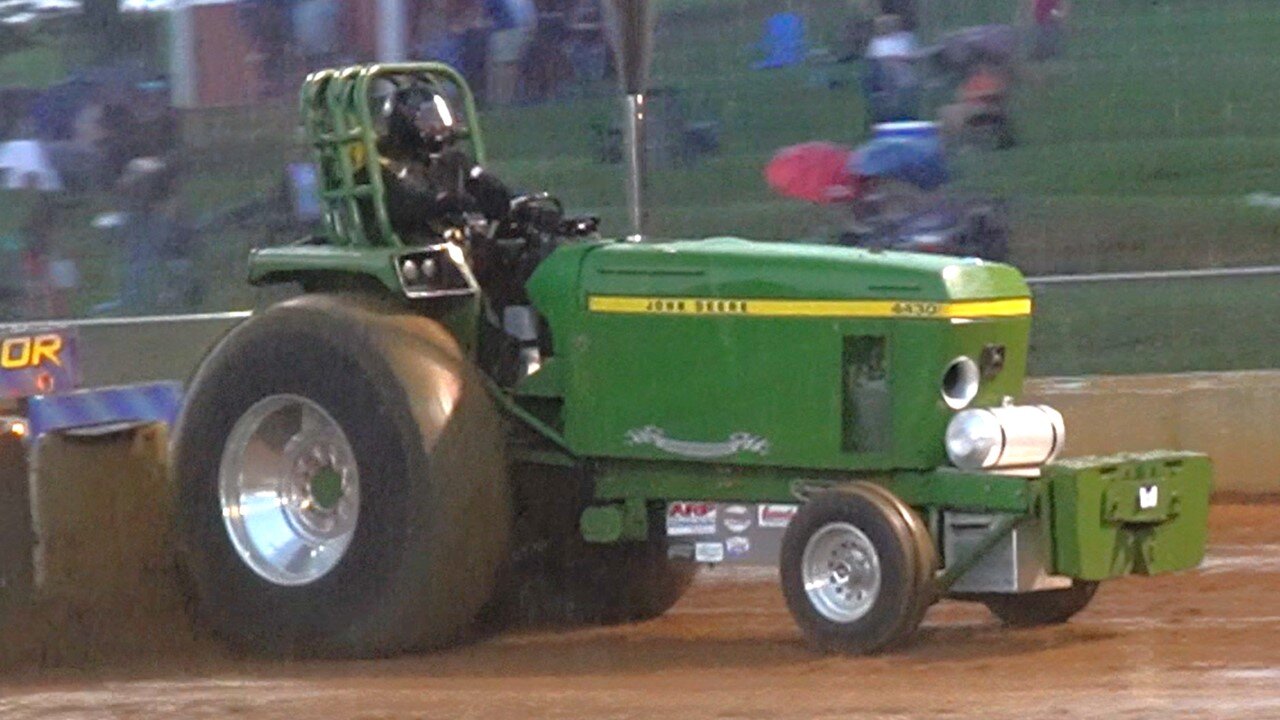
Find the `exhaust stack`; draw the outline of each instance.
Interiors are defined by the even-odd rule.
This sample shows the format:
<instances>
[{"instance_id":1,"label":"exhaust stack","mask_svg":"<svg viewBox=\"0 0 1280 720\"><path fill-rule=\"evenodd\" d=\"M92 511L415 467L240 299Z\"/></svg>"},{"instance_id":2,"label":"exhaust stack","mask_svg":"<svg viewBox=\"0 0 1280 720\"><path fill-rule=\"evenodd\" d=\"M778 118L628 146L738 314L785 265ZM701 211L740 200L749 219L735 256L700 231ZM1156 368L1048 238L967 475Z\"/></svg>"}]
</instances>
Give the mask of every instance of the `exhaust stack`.
<instances>
[{"instance_id":1,"label":"exhaust stack","mask_svg":"<svg viewBox=\"0 0 1280 720\"><path fill-rule=\"evenodd\" d=\"M639 242L644 238L645 142L646 101L645 92L648 87L653 48L654 15L650 0L610 0L606 4L608 30L611 34L611 45L617 54L617 64L626 98L625 103L624 143L627 162L627 198L630 226L629 240Z\"/></svg>"}]
</instances>

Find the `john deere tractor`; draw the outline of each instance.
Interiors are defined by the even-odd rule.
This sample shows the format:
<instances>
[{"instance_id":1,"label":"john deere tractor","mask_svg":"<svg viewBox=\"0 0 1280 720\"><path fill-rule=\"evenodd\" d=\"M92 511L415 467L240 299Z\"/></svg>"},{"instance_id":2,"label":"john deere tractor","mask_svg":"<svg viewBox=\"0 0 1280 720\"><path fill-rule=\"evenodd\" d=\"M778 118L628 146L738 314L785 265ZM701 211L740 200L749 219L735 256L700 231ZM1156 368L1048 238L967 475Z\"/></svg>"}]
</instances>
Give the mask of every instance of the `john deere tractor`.
<instances>
[{"instance_id":1,"label":"john deere tractor","mask_svg":"<svg viewBox=\"0 0 1280 720\"><path fill-rule=\"evenodd\" d=\"M980 601L1010 626L1061 623L1085 607L1101 580L1192 569L1203 557L1211 471L1207 457L1182 452L1056 461L1066 439L1062 416L1050 406L1020 405L1033 300L1017 269L980 260L726 238L634 242L600 238L592 221L567 218L548 195L515 196L489 213L466 191L432 197L440 213L424 227L398 228L381 110L390 96L420 87L450 115L451 137L481 169L485 152L465 80L444 65L364 65L313 74L302 92L302 118L323 186L324 233L252 254L249 279L256 285L292 283L303 293L253 316L226 336L198 367L177 427L173 455L182 550L200 616L216 634L244 648L271 655L378 656L463 642L483 619L536 605L598 623L656 618L677 602L703 564L749 563L779 567L782 593L804 636L820 650L866 654L902 645L930 606L944 596Z\"/></svg>"}]
</instances>

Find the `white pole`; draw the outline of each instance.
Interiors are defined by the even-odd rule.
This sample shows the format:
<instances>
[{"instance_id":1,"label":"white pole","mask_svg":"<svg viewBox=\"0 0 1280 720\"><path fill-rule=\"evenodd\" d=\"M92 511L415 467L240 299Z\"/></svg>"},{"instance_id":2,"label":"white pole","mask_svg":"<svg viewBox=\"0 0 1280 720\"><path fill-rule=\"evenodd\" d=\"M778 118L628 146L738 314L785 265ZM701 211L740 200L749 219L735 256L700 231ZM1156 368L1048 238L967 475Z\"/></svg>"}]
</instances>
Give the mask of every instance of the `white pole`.
<instances>
[{"instance_id":1,"label":"white pole","mask_svg":"<svg viewBox=\"0 0 1280 720\"><path fill-rule=\"evenodd\" d=\"M404 0L377 0L377 59L381 62L400 62L406 58L407 38L407 14Z\"/></svg>"},{"instance_id":2,"label":"white pole","mask_svg":"<svg viewBox=\"0 0 1280 720\"><path fill-rule=\"evenodd\" d=\"M196 107L199 103L198 92L198 70L195 59L196 39L195 35L194 8L190 0L179 0L170 13L169 24L170 59L170 83L171 102L174 107L187 109Z\"/></svg>"}]
</instances>

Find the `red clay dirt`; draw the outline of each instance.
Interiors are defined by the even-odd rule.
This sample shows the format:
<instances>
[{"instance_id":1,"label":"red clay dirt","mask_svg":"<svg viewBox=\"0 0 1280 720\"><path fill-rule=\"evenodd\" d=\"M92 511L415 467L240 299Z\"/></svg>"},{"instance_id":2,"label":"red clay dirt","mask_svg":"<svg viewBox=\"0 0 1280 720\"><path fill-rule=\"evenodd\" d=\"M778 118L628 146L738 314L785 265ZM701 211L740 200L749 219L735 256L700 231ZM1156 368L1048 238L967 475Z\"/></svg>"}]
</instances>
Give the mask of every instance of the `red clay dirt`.
<instances>
[{"instance_id":1,"label":"red clay dirt","mask_svg":"<svg viewBox=\"0 0 1280 720\"><path fill-rule=\"evenodd\" d=\"M398 718L567 718L878 719L921 717L954 718L1280 718L1280 505L1226 505L1213 510L1210 554L1199 571L1171 577L1123 580L1105 584L1090 607L1066 626L1019 631L1002 628L980 606L946 602L932 609L915 643L899 652L874 658L825 657L806 648L781 601L774 572L705 571L694 589L665 617L643 624L610 628L514 632L450 652L373 662L283 664L229 659L217 651L108 669L33 673L0 677L0 718L15 720L58 718L212 718L371 720Z\"/></svg>"}]
</instances>

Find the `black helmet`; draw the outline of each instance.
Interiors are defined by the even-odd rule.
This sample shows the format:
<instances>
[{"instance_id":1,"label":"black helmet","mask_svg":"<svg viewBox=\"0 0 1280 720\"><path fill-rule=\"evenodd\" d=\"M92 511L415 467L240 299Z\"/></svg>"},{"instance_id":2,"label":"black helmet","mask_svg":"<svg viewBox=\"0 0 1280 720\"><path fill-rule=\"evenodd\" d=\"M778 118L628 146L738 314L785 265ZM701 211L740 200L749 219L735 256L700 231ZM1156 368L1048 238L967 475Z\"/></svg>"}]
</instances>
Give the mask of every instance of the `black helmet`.
<instances>
[{"instance_id":1,"label":"black helmet","mask_svg":"<svg viewBox=\"0 0 1280 720\"><path fill-rule=\"evenodd\" d=\"M444 95L429 86L417 84L395 90L386 97L381 108L381 115L385 125L382 131L385 146L383 151L393 155L413 156L437 154L449 146L461 135L463 128L460 118Z\"/></svg>"}]
</instances>

